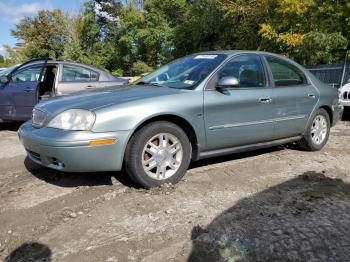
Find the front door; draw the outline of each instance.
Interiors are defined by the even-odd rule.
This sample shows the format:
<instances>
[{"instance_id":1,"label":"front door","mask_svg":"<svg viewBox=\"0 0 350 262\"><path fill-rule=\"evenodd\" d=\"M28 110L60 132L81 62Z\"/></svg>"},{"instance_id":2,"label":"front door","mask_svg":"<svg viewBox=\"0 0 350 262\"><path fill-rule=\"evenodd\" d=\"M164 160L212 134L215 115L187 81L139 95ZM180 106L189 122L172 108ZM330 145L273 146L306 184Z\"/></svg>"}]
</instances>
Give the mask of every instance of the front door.
<instances>
[{"instance_id":1,"label":"front door","mask_svg":"<svg viewBox=\"0 0 350 262\"><path fill-rule=\"evenodd\" d=\"M264 67L260 56L255 54L244 54L235 57L225 65L219 71L209 82L204 95L204 113L207 142L206 151L216 149L252 144L272 140L273 136L274 122L273 118L274 114L274 105L272 99L273 90L269 85L266 77L267 73ZM220 92L214 88L222 77L235 77L239 84Z\"/></svg>"},{"instance_id":2,"label":"front door","mask_svg":"<svg viewBox=\"0 0 350 262\"><path fill-rule=\"evenodd\" d=\"M2 92L6 93L7 100L6 103L6 109L3 118L15 119L20 120L26 120L30 119L33 107L37 104L38 100L37 95L37 91L40 78L42 74L43 65L41 63L40 65L30 66L20 69L13 74L9 83L3 87Z\"/></svg>"}]
</instances>

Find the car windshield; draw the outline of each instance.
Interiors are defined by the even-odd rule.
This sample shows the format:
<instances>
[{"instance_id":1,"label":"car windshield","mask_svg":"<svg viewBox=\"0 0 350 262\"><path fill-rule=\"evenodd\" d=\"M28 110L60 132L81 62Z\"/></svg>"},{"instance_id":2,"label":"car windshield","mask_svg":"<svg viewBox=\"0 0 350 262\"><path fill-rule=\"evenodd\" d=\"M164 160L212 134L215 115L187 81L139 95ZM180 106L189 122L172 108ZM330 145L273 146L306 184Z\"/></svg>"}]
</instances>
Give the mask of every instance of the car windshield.
<instances>
[{"instance_id":1,"label":"car windshield","mask_svg":"<svg viewBox=\"0 0 350 262\"><path fill-rule=\"evenodd\" d=\"M0 71L0 76L7 75L16 67L19 65L14 65L16 66L13 66L2 71Z\"/></svg>"},{"instance_id":2,"label":"car windshield","mask_svg":"<svg viewBox=\"0 0 350 262\"><path fill-rule=\"evenodd\" d=\"M222 54L200 54L198 55L193 55L182 58L162 67L154 72L140 79L136 84L148 84L164 86L172 88L187 89L193 89L205 79L215 68L222 63L227 56Z\"/></svg>"}]
</instances>

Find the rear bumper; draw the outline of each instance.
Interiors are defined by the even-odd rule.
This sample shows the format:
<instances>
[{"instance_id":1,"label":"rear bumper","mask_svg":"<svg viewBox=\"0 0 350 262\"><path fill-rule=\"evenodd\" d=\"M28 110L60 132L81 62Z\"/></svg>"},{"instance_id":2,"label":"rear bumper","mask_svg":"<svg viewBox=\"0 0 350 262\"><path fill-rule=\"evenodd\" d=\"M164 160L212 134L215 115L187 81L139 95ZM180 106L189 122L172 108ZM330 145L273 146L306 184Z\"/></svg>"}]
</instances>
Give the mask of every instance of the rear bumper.
<instances>
[{"instance_id":1,"label":"rear bumper","mask_svg":"<svg viewBox=\"0 0 350 262\"><path fill-rule=\"evenodd\" d=\"M72 172L87 172L110 171L119 171L122 167L124 153L126 145L130 132L126 131L102 133L96 133L84 131L66 131L49 128L35 129L30 123L26 123L20 127L18 133L21 141L27 152L28 157L33 161L43 166L61 171ZM90 141L95 140L110 139L115 138L116 142L112 144L100 145L89 145Z\"/></svg>"}]
</instances>

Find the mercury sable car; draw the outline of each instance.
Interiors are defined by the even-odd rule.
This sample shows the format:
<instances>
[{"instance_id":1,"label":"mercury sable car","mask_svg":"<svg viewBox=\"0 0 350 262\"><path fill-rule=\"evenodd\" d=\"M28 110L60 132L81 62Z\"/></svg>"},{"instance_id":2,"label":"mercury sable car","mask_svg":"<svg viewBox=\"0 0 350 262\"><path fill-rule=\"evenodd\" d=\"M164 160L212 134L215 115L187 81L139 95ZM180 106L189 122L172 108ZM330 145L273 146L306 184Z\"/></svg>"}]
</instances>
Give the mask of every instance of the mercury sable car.
<instances>
[{"instance_id":1,"label":"mercury sable car","mask_svg":"<svg viewBox=\"0 0 350 262\"><path fill-rule=\"evenodd\" d=\"M339 103L338 90L322 83L300 65L286 58L271 53L242 51L224 51L194 54L175 61L146 76L136 83L126 88L101 90L43 102L34 108L32 119L20 127L19 136L31 160L41 165L58 170L74 172L118 171L124 168L129 176L146 188L158 186L164 183L176 183L183 177L191 161L225 154L295 142L302 148L311 151L320 150L327 142L331 127L335 125L341 116L344 107Z\"/></svg>"},{"instance_id":2,"label":"mercury sable car","mask_svg":"<svg viewBox=\"0 0 350 262\"><path fill-rule=\"evenodd\" d=\"M40 101L49 97L66 95L78 91L103 87L108 86L112 86L125 84L127 80L116 78L107 72L88 65L65 61L59 61L43 59L35 59L22 64L17 65L0 72L0 120L8 121L9 120L21 121L30 119L33 107Z\"/></svg>"}]
</instances>

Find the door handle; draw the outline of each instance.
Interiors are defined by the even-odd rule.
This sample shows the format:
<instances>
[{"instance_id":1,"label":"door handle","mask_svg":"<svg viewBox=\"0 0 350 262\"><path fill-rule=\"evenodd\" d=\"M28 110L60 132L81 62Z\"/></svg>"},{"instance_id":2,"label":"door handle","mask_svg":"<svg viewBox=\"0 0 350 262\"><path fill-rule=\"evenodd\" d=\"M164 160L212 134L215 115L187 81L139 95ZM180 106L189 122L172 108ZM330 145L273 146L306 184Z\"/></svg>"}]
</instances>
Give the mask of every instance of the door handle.
<instances>
[{"instance_id":1,"label":"door handle","mask_svg":"<svg viewBox=\"0 0 350 262\"><path fill-rule=\"evenodd\" d=\"M308 94L308 98L309 97L313 99L317 98L316 97L316 95L312 94Z\"/></svg>"},{"instance_id":2,"label":"door handle","mask_svg":"<svg viewBox=\"0 0 350 262\"><path fill-rule=\"evenodd\" d=\"M259 98L259 102L264 104L268 104L272 102L272 99L268 97L261 97L263 98Z\"/></svg>"},{"instance_id":3,"label":"door handle","mask_svg":"<svg viewBox=\"0 0 350 262\"><path fill-rule=\"evenodd\" d=\"M97 87L90 85L89 85L85 88L89 89L93 89Z\"/></svg>"}]
</instances>

